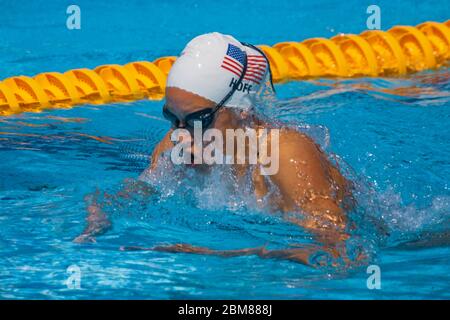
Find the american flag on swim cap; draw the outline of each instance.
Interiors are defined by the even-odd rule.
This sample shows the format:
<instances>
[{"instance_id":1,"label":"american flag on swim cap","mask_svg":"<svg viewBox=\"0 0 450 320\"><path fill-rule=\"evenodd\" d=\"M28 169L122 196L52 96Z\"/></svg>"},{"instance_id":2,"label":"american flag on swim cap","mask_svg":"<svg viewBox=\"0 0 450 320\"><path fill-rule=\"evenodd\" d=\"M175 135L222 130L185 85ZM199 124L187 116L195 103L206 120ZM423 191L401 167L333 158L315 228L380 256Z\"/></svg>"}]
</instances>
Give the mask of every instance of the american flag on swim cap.
<instances>
[{"instance_id":1,"label":"american flag on swim cap","mask_svg":"<svg viewBox=\"0 0 450 320\"><path fill-rule=\"evenodd\" d=\"M236 46L232 44L228 44L227 52L222 62L221 67L231 72L237 76L240 77L242 73L245 60L245 53L240 49ZM267 64L265 58L261 55L254 54L256 55L247 55L247 70L244 79L259 84L263 78L266 70Z\"/></svg>"}]
</instances>

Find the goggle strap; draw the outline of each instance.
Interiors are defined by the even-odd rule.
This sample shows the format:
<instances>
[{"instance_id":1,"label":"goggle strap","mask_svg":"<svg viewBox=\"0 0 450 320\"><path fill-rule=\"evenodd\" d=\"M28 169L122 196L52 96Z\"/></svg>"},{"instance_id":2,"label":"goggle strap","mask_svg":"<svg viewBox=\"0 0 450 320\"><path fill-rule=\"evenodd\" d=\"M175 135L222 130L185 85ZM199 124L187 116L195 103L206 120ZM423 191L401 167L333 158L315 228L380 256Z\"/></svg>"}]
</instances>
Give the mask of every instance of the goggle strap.
<instances>
[{"instance_id":1,"label":"goggle strap","mask_svg":"<svg viewBox=\"0 0 450 320\"><path fill-rule=\"evenodd\" d=\"M251 44L247 43L241 42L242 45L252 48L261 54L265 59L268 66L269 73L270 77L270 82L273 92L276 93L275 88L273 82L272 73L269 60L268 59L265 53L259 48Z\"/></svg>"},{"instance_id":2,"label":"goggle strap","mask_svg":"<svg viewBox=\"0 0 450 320\"><path fill-rule=\"evenodd\" d=\"M213 114L217 111L228 101L238 88L242 82L245 76L247 69L247 55L245 51L243 51L245 59L244 63L243 70L240 77L236 83L234 83L232 88L228 94L218 103L216 107L213 111ZM246 44L241 43L244 45Z\"/></svg>"}]
</instances>

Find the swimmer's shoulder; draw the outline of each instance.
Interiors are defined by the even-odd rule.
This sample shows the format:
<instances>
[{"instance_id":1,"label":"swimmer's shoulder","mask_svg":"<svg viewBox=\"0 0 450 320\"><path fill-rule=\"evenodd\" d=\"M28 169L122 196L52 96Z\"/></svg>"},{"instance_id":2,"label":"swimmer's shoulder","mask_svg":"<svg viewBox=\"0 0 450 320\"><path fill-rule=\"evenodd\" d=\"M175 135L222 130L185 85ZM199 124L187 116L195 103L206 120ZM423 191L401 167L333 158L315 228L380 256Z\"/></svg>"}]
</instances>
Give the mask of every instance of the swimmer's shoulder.
<instances>
[{"instance_id":1,"label":"swimmer's shoulder","mask_svg":"<svg viewBox=\"0 0 450 320\"><path fill-rule=\"evenodd\" d=\"M281 161L289 161L294 160L309 164L311 166L315 166L325 162L326 157L318 144L316 144L314 140L307 135L291 128L282 128L279 132L279 156Z\"/></svg>"}]
</instances>

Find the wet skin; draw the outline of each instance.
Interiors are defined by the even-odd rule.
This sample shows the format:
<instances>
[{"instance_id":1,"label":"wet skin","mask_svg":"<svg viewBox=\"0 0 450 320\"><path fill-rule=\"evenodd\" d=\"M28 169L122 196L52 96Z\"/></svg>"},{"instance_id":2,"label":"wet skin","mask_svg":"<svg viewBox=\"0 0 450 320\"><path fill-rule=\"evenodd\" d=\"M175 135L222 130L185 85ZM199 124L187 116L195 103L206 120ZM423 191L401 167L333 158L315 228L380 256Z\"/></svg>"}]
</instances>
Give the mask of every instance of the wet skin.
<instances>
[{"instance_id":1,"label":"wet skin","mask_svg":"<svg viewBox=\"0 0 450 320\"><path fill-rule=\"evenodd\" d=\"M235 250L215 250L183 244L178 244L171 246L160 246L147 249L151 250L216 255L227 257L242 255L257 255L262 258L273 258L286 259L309 265L317 264L311 261L311 257L323 252L332 258L341 258L348 263L345 251L345 242L348 237L345 230L347 224L345 212L352 207L351 183L344 178L336 167L331 164L327 157L313 140L304 134L289 128L280 128L279 143L279 169L277 173L269 177L270 181L278 187L280 195L272 200L272 210L284 212L286 220L309 230L323 246L304 246L281 250L267 250L263 248L254 248ZM180 121L180 128L186 127L183 119L190 113L215 106L214 102L192 93L176 88L166 88L166 106ZM225 130L243 128L250 126L254 128L270 128L270 125L247 113L230 109L225 107L217 112L209 128L219 129L225 135ZM75 241L80 242L93 241L93 236L101 234L103 224L106 229L110 227L98 206L90 204L88 208L89 213L87 229ZM248 170L252 170L255 198L260 199L268 193L268 186L265 178L260 174L258 166L234 165L233 170L238 177L243 176ZM175 146L170 138L172 128L153 151L151 164L141 175L148 174L157 167L161 154ZM146 248L129 247L128 250L147 250ZM287 213L298 212L298 217ZM126 190L125 194L134 190Z\"/></svg>"},{"instance_id":2,"label":"wet skin","mask_svg":"<svg viewBox=\"0 0 450 320\"><path fill-rule=\"evenodd\" d=\"M346 220L345 211L349 209L352 204L351 190L351 183L344 178L336 167L331 164L327 157L314 142L311 138L295 130L281 127L279 139L279 171L268 179L279 188L281 198L272 199L273 210L285 212L285 219L310 230L325 247L319 248L335 256L342 255L343 242L349 237L345 234ZM230 256L256 254L261 257L276 258L283 258L309 264L309 257L319 250L318 247L269 251L263 248L221 251L216 251L206 248L194 247L188 244L179 244L172 246L154 248L161 251L212 254L226 256ZM166 107L181 120L180 127L184 127L183 119L190 113L204 109L214 107L215 103L195 94L176 88L166 88ZM218 112L209 128L220 129L225 137L225 130L241 128L251 125L255 128L271 128L268 124L247 113L234 111L228 108L223 108ZM268 191L268 186L264 177L260 174L259 169L248 165L235 165L235 174L242 177L246 170L253 170L252 175L256 199L264 197ZM170 139L171 129L153 151L151 166L143 174L155 169L162 153L172 148L174 144ZM301 212L301 217L297 218L287 214L291 212Z\"/></svg>"}]
</instances>

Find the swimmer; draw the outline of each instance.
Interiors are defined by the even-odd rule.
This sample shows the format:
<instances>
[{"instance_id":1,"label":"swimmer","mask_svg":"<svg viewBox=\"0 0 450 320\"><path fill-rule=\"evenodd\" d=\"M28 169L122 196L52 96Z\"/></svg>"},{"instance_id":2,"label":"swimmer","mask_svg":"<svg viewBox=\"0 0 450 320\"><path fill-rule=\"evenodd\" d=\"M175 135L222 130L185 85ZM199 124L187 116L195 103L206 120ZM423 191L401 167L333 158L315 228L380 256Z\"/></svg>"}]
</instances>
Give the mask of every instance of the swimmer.
<instances>
[{"instance_id":1,"label":"swimmer","mask_svg":"<svg viewBox=\"0 0 450 320\"><path fill-rule=\"evenodd\" d=\"M172 123L172 127L153 151L150 165L140 176L141 182L157 168L161 158L169 152L175 145L170 137L175 129L185 129L192 133L196 121L201 123L203 130L216 129L226 135L227 129L266 128L278 128L278 171L271 175L263 175L261 166L246 163L233 165L233 171L238 179L246 174L251 174L255 199L259 200L268 195L271 186L276 186L278 193L270 199L272 211L281 212L286 220L310 231L323 246L304 246L280 250L267 250L263 248L249 248L236 250L220 251L183 244L150 248L158 251L179 252L226 256L257 255L263 258L273 258L286 259L310 265L312 257L324 252L332 257L345 259L345 242L348 237L346 233L347 221L346 212L352 208L351 184L329 160L327 156L313 140L305 134L286 126L274 125L259 117L253 110L255 99L265 84L273 86L269 62L263 52L256 47L241 42L230 36L217 33L211 33L196 37L188 43L172 67L168 76L166 90L166 99L163 109L163 116ZM104 232L110 227L110 223L95 201L91 201L88 210L88 225L82 234L74 240L78 242L94 241L94 237ZM193 156L197 150L194 146L191 151ZM124 190L124 195L135 190ZM139 188L146 188L144 182ZM269 139L269 143L276 143Z\"/></svg>"}]
</instances>

